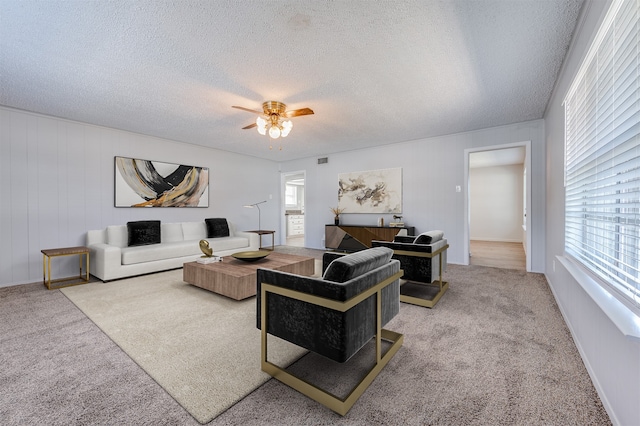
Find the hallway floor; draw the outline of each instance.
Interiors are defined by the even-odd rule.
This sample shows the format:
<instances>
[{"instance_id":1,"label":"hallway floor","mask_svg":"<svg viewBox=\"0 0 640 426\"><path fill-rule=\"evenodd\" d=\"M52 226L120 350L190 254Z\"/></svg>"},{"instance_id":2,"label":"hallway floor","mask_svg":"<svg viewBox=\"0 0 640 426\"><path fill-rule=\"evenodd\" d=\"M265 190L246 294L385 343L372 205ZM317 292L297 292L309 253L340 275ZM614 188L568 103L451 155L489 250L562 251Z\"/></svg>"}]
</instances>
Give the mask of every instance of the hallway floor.
<instances>
[{"instance_id":1,"label":"hallway floor","mask_svg":"<svg viewBox=\"0 0 640 426\"><path fill-rule=\"evenodd\" d=\"M304 243L305 239L304 240L304 235L296 235L298 236L287 237L286 242L286 246L304 247Z\"/></svg>"},{"instance_id":2,"label":"hallway floor","mask_svg":"<svg viewBox=\"0 0 640 426\"><path fill-rule=\"evenodd\" d=\"M488 266L507 269L526 270L526 255L522 243L484 241L472 240L470 243L470 265Z\"/></svg>"}]
</instances>

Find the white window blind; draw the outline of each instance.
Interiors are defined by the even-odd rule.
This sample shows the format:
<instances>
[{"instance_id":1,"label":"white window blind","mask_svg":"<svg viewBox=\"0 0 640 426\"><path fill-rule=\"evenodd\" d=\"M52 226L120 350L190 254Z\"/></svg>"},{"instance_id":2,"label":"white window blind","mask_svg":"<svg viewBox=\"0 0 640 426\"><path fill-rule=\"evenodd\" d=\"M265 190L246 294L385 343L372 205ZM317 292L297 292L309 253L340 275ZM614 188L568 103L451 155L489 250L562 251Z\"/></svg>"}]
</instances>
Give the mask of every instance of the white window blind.
<instances>
[{"instance_id":1,"label":"white window blind","mask_svg":"<svg viewBox=\"0 0 640 426\"><path fill-rule=\"evenodd\" d=\"M615 0L612 5L565 99L565 251L636 307L640 308L640 81L639 75L640 61L640 0Z\"/></svg>"}]
</instances>

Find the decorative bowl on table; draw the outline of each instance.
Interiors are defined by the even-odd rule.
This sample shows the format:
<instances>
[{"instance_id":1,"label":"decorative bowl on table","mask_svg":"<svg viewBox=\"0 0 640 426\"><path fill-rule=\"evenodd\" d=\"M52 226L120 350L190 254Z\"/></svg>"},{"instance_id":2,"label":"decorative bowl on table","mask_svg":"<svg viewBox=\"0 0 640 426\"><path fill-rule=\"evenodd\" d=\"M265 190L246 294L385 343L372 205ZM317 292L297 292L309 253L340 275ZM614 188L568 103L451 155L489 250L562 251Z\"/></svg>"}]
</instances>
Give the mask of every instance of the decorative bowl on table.
<instances>
[{"instance_id":1,"label":"decorative bowl on table","mask_svg":"<svg viewBox=\"0 0 640 426\"><path fill-rule=\"evenodd\" d=\"M238 252L230 255L236 259L248 262L256 261L264 258L270 254L270 251L265 251L262 250L258 251L250 251Z\"/></svg>"}]
</instances>

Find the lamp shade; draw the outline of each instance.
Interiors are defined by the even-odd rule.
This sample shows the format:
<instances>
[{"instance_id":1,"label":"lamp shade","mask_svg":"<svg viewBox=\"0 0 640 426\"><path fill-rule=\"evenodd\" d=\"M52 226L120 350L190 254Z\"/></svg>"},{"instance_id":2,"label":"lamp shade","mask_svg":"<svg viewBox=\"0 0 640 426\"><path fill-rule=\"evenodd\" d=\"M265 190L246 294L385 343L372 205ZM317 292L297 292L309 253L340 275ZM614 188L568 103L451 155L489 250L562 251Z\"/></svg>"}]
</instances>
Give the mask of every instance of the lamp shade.
<instances>
[{"instance_id":1,"label":"lamp shade","mask_svg":"<svg viewBox=\"0 0 640 426\"><path fill-rule=\"evenodd\" d=\"M276 139L280 137L281 133L280 129L276 126L272 126L269 130L269 135L272 139Z\"/></svg>"}]
</instances>

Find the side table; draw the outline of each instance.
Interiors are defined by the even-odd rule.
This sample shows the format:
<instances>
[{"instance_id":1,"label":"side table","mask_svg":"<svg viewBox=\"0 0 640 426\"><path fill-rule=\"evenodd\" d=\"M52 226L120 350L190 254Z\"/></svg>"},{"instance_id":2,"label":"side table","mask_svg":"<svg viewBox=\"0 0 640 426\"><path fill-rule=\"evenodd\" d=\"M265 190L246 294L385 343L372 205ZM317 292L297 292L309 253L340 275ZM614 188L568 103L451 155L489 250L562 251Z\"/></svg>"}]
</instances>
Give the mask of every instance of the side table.
<instances>
[{"instance_id":1,"label":"side table","mask_svg":"<svg viewBox=\"0 0 640 426\"><path fill-rule=\"evenodd\" d=\"M271 250L273 251L274 249L275 235L274 237L275 231L273 230L253 230L249 231L245 231L248 232L255 233L259 235L260 241L260 247L258 248L262 249L262 236L265 235L271 234L272 238Z\"/></svg>"},{"instance_id":2,"label":"side table","mask_svg":"<svg viewBox=\"0 0 640 426\"><path fill-rule=\"evenodd\" d=\"M89 282L89 248L82 246L78 247L47 249L40 250L43 254L43 284L50 290ZM52 280L51 275L51 262L53 257L68 256L71 255L78 255L79 259L79 266L80 272L78 277L63 278ZM82 258L84 254L86 263L85 270L85 275L83 278L83 273ZM71 283L54 287L51 286L52 283L59 283L62 282L71 282ZM78 281L80 282L72 282L71 281Z\"/></svg>"}]
</instances>

